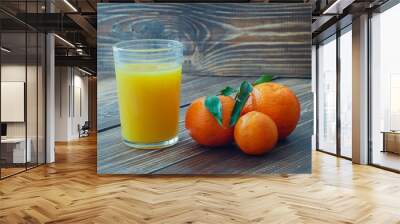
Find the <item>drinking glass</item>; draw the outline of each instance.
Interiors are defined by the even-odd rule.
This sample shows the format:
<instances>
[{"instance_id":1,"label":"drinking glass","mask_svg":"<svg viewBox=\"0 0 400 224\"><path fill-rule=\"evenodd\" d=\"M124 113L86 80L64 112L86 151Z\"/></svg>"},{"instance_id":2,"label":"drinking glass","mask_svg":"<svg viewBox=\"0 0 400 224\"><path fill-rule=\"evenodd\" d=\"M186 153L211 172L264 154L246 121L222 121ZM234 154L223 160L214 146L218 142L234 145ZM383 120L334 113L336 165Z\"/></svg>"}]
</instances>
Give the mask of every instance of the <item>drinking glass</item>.
<instances>
[{"instance_id":1,"label":"drinking glass","mask_svg":"<svg viewBox=\"0 0 400 224\"><path fill-rule=\"evenodd\" d=\"M140 40L134 40L117 43L113 48L118 96L121 127L121 132L124 143L131 147L143 149L155 149L164 148L176 144L178 140L178 128L180 97L180 90L182 75L183 45L180 42L172 40L150 39L144 39Z\"/></svg>"}]
</instances>

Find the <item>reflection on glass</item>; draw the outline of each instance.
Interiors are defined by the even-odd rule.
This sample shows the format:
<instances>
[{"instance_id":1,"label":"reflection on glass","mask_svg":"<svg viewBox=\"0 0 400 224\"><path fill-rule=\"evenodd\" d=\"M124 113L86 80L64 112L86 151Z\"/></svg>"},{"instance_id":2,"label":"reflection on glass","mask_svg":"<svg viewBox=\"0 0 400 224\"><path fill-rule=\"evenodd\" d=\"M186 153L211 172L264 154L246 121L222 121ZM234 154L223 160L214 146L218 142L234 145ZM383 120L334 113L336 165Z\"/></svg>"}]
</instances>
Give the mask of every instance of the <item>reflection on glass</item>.
<instances>
[{"instance_id":1,"label":"reflection on glass","mask_svg":"<svg viewBox=\"0 0 400 224\"><path fill-rule=\"evenodd\" d=\"M399 98L400 94L400 71L399 74L391 74L390 77L390 119L390 130L400 130L400 102Z\"/></svg>"},{"instance_id":2,"label":"reflection on glass","mask_svg":"<svg viewBox=\"0 0 400 224\"><path fill-rule=\"evenodd\" d=\"M46 57L45 48L45 36L43 33L39 33L38 38L39 38L38 43L38 76L37 80L38 84L37 88L38 92L38 106L37 104L38 110L38 135L37 137L38 141L37 145L38 149L38 154L37 161L39 165L45 163L45 61Z\"/></svg>"},{"instance_id":3,"label":"reflection on glass","mask_svg":"<svg viewBox=\"0 0 400 224\"><path fill-rule=\"evenodd\" d=\"M6 130L2 137L1 144L1 159L2 171L1 169L2 178L25 170L26 161L30 161L30 152L32 151L27 150L26 133L25 107L26 73L26 54L25 33L2 33L1 38L2 47L8 48L10 52L2 51L1 72L1 121Z\"/></svg>"},{"instance_id":4,"label":"reflection on glass","mask_svg":"<svg viewBox=\"0 0 400 224\"><path fill-rule=\"evenodd\" d=\"M393 27L398 27L398 21L400 21L400 5L397 5L380 14L377 14L372 17L372 39L372 52L371 97L372 95L371 106L372 111L371 115L372 125L371 131L372 135L372 163L400 171L400 107L399 103L400 89L400 65L399 61L400 43L399 45L400 33L397 29L393 29ZM385 140L383 132L387 132Z\"/></svg>"},{"instance_id":5,"label":"reflection on glass","mask_svg":"<svg viewBox=\"0 0 400 224\"><path fill-rule=\"evenodd\" d=\"M15 23L3 24L1 31L1 48L7 50L1 50L1 59L0 63L1 69L1 104L0 108L1 114L2 138L0 146L0 178L6 177L45 162L45 71L44 67L45 63L45 35L29 28L22 23L14 21ZM43 13L45 10L45 0L36 1L1 1L0 5L5 7L16 14L31 13ZM0 16L5 20L13 21L13 18L0 12ZM32 16L33 19L39 18Z\"/></svg>"},{"instance_id":6,"label":"reflection on glass","mask_svg":"<svg viewBox=\"0 0 400 224\"><path fill-rule=\"evenodd\" d=\"M340 40L340 112L341 130L340 134L341 144L340 151L341 149L341 155L347 157L352 158L352 34L351 30L341 35Z\"/></svg>"},{"instance_id":7,"label":"reflection on glass","mask_svg":"<svg viewBox=\"0 0 400 224\"><path fill-rule=\"evenodd\" d=\"M27 83L26 81L27 89L27 105L26 109L27 113L27 141L28 145L27 149L31 150L30 156L30 160L28 160L27 166L28 168L33 167L37 165L37 118L37 64L37 58L38 60L37 51L37 34L34 32L28 32L27 35L27 50L28 54L27 69Z\"/></svg>"},{"instance_id":8,"label":"reflection on glass","mask_svg":"<svg viewBox=\"0 0 400 224\"><path fill-rule=\"evenodd\" d=\"M318 49L318 119L318 148L321 150L333 153L336 153L336 42L334 36L331 41L320 45Z\"/></svg>"}]
</instances>

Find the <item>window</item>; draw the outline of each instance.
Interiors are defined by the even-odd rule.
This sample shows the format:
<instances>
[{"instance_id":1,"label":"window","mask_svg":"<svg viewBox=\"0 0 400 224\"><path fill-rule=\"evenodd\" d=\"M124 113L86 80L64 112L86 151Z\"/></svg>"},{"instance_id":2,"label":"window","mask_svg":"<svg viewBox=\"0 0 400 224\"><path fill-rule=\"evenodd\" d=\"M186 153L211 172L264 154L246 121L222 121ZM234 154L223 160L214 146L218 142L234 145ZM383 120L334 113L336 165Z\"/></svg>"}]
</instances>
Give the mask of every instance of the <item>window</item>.
<instances>
[{"instance_id":1,"label":"window","mask_svg":"<svg viewBox=\"0 0 400 224\"><path fill-rule=\"evenodd\" d=\"M11 22L1 24L0 33L0 45L1 49L0 66L0 89L2 102L0 106L1 117L0 121L2 129L2 137L0 147L0 179L10 176L45 163L45 60L46 56L45 47L46 41L45 34L33 28L29 28L24 22L19 21L5 13L1 12L0 17ZM10 1L3 4L19 7L21 17L25 13L40 13L44 1L26 2L21 2Z\"/></svg>"},{"instance_id":2,"label":"window","mask_svg":"<svg viewBox=\"0 0 400 224\"><path fill-rule=\"evenodd\" d=\"M317 148L322 151L338 155L347 158L352 158L352 26L350 24L337 33L341 36L333 35L318 45L317 56L318 79L317 88L318 99L317 100L317 130L318 134L317 143Z\"/></svg>"},{"instance_id":3,"label":"window","mask_svg":"<svg viewBox=\"0 0 400 224\"><path fill-rule=\"evenodd\" d=\"M317 145L318 149L324 151L332 153L336 153L336 82L336 36L334 36L319 45L317 61L318 65L318 85L317 89L318 93L318 134Z\"/></svg>"},{"instance_id":4,"label":"window","mask_svg":"<svg viewBox=\"0 0 400 224\"><path fill-rule=\"evenodd\" d=\"M352 37L351 26L349 26L343 30L342 30L340 38L340 103L340 154L345 157L352 158Z\"/></svg>"},{"instance_id":5,"label":"window","mask_svg":"<svg viewBox=\"0 0 400 224\"><path fill-rule=\"evenodd\" d=\"M399 61L400 43L400 32L397 28L400 20L400 3L379 14L374 14L371 20L371 91L370 105L371 135L372 146L370 155L372 164L381 166L396 170L400 170L400 103L399 99L400 93L400 65Z\"/></svg>"}]
</instances>

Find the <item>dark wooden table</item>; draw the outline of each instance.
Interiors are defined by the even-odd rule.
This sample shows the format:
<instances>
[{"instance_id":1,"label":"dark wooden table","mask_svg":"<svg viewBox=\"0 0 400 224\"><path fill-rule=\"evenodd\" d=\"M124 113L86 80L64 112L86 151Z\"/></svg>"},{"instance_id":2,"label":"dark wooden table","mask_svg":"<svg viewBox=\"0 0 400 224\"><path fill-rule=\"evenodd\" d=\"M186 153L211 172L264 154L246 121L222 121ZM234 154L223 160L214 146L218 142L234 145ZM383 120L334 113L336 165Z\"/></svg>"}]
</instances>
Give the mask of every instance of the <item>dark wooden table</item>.
<instances>
[{"instance_id":1,"label":"dark wooden table","mask_svg":"<svg viewBox=\"0 0 400 224\"><path fill-rule=\"evenodd\" d=\"M300 122L295 130L286 141L280 142L274 150L263 156L249 156L244 154L233 145L219 148L204 147L195 143L188 134L184 127L184 114L189 103L197 97L216 92L227 85L238 85L244 78L250 80L255 78L243 77L200 77L185 75L182 86L182 92L180 122L179 143L172 147L160 150L145 150L133 149L123 144L121 140L120 129L116 108L117 104L114 96L112 102L105 103L101 99L106 98L102 92L99 93L100 107L104 106L113 111L108 118L100 114L99 120L101 129L98 134L98 173L103 174L254 174L277 173L306 173L311 172L311 138L313 127L313 97L311 91L311 83L310 79L281 78L274 80L290 87L300 99L302 109ZM102 88L106 84L100 81L98 85Z\"/></svg>"},{"instance_id":2,"label":"dark wooden table","mask_svg":"<svg viewBox=\"0 0 400 224\"><path fill-rule=\"evenodd\" d=\"M384 131L380 132L383 134L383 148L382 152L389 152L393 153L400 154L400 131L396 131L392 130L394 131Z\"/></svg>"},{"instance_id":3,"label":"dark wooden table","mask_svg":"<svg viewBox=\"0 0 400 224\"><path fill-rule=\"evenodd\" d=\"M311 137L313 129L313 97L311 91L311 9L309 4L98 4L98 157L98 173L103 174L255 174L278 173L307 173L311 171ZM127 147L121 140L113 61L111 46L119 41L145 38L177 39L185 45L181 99L179 143L172 147L161 150L140 150ZM301 102L301 119L296 129L286 141L280 142L274 150L263 156L249 156L244 154L233 145L219 148L211 148L200 146L193 141L184 128L184 114L190 102L198 97L217 93L227 85L237 86L244 80L252 81L261 74L266 72L281 77L273 81L287 85L296 93Z\"/></svg>"}]
</instances>

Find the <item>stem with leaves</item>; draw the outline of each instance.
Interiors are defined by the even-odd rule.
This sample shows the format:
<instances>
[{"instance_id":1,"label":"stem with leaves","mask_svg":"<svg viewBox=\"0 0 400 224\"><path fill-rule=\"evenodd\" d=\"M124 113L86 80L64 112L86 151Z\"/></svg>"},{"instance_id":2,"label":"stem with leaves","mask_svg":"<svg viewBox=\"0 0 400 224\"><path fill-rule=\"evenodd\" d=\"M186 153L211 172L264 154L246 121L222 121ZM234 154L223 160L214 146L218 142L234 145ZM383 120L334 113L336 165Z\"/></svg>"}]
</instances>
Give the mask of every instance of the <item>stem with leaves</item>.
<instances>
[{"instance_id":1,"label":"stem with leaves","mask_svg":"<svg viewBox=\"0 0 400 224\"><path fill-rule=\"evenodd\" d=\"M263 83L273 81L273 75L264 74L260 78L256 79L251 85L248 81L243 81L240 86L239 89L228 86L221 90L219 95L228 96L235 94L235 104L231 115L230 124L229 122L230 128L234 126L239 118L245 104L253 89L253 86ZM218 96L207 96L205 100L205 105L208 110L214 117L216 119L220 126L222 126L222 105Z\"/></svg>"}]
</instances>

